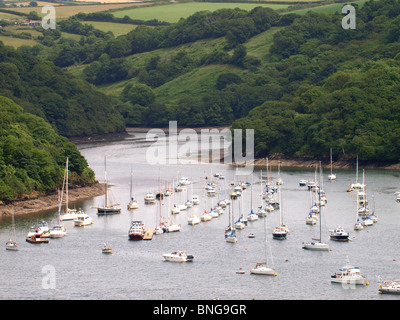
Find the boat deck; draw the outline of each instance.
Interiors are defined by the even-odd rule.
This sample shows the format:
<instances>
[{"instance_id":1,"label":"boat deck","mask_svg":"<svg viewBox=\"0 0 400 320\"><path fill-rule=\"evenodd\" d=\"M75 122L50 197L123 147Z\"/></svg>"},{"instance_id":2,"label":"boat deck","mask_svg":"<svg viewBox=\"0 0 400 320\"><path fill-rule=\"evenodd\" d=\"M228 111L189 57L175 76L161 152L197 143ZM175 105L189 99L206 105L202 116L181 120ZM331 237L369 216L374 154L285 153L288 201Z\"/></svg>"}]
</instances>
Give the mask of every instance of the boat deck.
<instances>
[{"instance_id":1,"label":"boat deck","mask_svg":"<svg viewBox=\"0 0 400 320\"><path fill-rule=\"evenodd\" d=\"M153 235L155 231L155 229L146 229L145 232L145 236L144 234L143 240L152 240Z\"/></svg>"}]
</instances>

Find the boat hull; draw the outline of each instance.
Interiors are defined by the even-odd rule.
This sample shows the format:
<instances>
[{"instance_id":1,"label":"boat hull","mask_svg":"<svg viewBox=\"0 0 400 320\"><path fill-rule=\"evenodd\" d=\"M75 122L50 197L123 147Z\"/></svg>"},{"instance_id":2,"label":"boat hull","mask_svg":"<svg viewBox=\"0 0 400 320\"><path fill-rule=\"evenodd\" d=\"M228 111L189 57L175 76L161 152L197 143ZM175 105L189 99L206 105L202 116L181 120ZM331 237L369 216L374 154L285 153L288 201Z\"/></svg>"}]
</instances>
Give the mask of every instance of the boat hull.
<instances>
[{"instance_id":1,"label":"boat hull","mask_svg":"<svg viewBox=\"0 0 400 320\"><path fill-rule=\"evenodd\" d=\"M268 275L272 276L276 275L276 273L273 269L265 267L255 267L257 268L252 268L250 271L251 274L262 275Z\"/></svg>"},{"instance_id":2,"label":"boat hull","mask_svg":"<svg viewBox=\"0 0 400 320\"><path fill-rule=\"evenodd\" d=\"M327 244L315 242L312 242L308 243L303 243L303 244L302 248L305 249L317 251L329 251L329 246Z\"/></svg>"},{"instance_id":3,"label":"boat hull","mask_svg":"<svg viewBox=\"0 0 400 320\"><path fill-rule=\"evenodd\" d=\"M330 239L334 241L339 241L344 242L349 241L349 236L347 235L332 235L331 234Z\"/></svg>"},{"instance_id":4,"label":"boat hull","mask_svg":"<svg viewBox=\"0 0 400 320\"><path fill-rule=\"evenodd\" d=\"M338 283L352 285L364 285L365 283L365 278L363 277L339 277L331 276L331 282L334 283Z\"/></svg>"},{"instance_id":5,"label":"boat hull","mask_svg":"<svg viewBox=\"0 0 400 320\"><path fill-rule=\"evenodd\" d=\"M117 214L121 213L121 208L98 208L97 213L99 215L108 215Z\"/></svg>"},{"instance_id":6,"label":"boat hull","mask_svg":"<svg viewBox=\"0 0 400 320\"><path fill-rule=\"evenodd\" d=\"M143 238L144 234L138 233L130 233L129 236L129 240L140 241L138 240L143 240Z\"/></svg>"}]
</instances>

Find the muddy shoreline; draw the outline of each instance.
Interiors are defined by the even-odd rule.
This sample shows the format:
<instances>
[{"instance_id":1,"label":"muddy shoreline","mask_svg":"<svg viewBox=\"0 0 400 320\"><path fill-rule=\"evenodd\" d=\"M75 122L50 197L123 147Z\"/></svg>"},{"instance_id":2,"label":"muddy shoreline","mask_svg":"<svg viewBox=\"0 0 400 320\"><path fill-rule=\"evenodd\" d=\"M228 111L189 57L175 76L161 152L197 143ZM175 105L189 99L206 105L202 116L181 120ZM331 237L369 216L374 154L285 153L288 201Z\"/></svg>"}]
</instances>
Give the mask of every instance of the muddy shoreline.
<instances>
[{"instance_id":1,"label":"muddy shoreline","mask_svg":"<svg viewBox=\"0 0 400 320\"><path fill-rule=\"evenodd\" d=\"M18 201L14 201L12 204L0 205L0 217L11 216L12 212L12 208L14 207L14 215L25 215L41 211L54 209L55 211L58 207L58 193L46 195L40 195L33 199L22 200ZM70 203L99 196L104 194L105 192L104 184L96 183L94 185L76 188L69 188L69 201Z\"/></svg>"}]
</instances>

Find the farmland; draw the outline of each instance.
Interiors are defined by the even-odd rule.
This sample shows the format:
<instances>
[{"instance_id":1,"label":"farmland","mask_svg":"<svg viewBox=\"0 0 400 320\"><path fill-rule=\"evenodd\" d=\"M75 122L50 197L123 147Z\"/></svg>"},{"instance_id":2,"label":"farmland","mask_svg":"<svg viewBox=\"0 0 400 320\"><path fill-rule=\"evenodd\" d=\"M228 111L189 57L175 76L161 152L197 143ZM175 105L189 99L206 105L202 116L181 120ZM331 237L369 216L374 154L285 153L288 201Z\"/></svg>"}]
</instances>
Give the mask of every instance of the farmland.
<instances>
[{"instance_id":1,"label":"farmland","mask_svg":"<svg viewBox=\"0 0 400 320\"><path fill-rule=\"evenodd\" d=\"M196 12L206 10L213 11L224 8L238 8L246 10L250 10L258 6L269 7L276 10L279 9L285 9L290 5L284 4L249 3L212 3L192 2L190 3L171 4L139 8L133 8L117 11L114 14L115 17L121 17L128 16L133 19L148 20L156 19L160 21L172 22L176 22L181 18L186 18Z\"/></svg>"}]
</instances>

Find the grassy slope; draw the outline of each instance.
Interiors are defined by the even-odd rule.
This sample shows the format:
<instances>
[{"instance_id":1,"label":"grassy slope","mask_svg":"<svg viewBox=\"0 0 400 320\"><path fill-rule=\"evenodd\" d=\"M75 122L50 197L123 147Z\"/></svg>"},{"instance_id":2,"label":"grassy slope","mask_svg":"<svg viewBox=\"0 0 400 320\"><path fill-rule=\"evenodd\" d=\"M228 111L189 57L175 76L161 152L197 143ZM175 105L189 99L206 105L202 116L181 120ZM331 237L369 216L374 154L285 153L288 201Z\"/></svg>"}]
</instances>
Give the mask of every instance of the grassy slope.
<instances>
[{"instance_id":1,"label":"grassy slope","mask_svg":"<svg viewBox=\"0 0 400 320\"><path fill-rule=\"evenodd\" d=\"M176 22L181 18L185 18L197 12L206 10L213 11L223 8L240 8L246 10L250 10L258 6L269 7L273 9L283 9L288 7L287 4L243 3L207 3L196 2L192 3L185 3L169 5L163 5L150 7L136 8L118 11L114 12L114 16L119 17L123 17L126 15L134 19L148 20L155 19L168 22Z\"/></svg>"}]
</instances>

